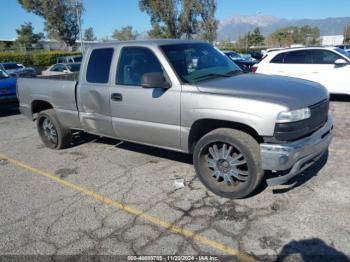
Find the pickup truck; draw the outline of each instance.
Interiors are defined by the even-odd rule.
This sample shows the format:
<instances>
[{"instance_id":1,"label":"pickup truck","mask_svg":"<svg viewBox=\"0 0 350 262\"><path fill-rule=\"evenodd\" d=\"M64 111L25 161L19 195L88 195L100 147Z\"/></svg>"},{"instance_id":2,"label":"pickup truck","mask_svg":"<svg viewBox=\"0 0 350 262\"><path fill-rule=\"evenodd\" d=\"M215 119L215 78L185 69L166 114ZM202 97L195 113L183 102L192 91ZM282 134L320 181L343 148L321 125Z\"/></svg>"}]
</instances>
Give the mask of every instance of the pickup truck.
<instances>
[{"instance_id":1,"label":"pickup truck","mask_svg":"<svg viewBox=\"0 0 350 262\"><path fill-rule=\"evenodd\" d=\"M327 151L332 137L333 121L329 112L329 95L325 88L319 84L294 78L248 74L244 73L220 51L208 43L185 40L149 40L105 43L88 48L84 55L78 80L75 75L65 76L66 79L44 78L19 78L18 83L18 94L21 112L36 122L39 135L46 146L53 149L61 149L71 145L72 129L99 135L192 154L194 166L199 179L208 189L220 196L230 198L242 198L251 194L263 180L265 171L270 169L272 177L266 180L269 185L283 184L310 166Z\"/></svg>"}]
</instances>

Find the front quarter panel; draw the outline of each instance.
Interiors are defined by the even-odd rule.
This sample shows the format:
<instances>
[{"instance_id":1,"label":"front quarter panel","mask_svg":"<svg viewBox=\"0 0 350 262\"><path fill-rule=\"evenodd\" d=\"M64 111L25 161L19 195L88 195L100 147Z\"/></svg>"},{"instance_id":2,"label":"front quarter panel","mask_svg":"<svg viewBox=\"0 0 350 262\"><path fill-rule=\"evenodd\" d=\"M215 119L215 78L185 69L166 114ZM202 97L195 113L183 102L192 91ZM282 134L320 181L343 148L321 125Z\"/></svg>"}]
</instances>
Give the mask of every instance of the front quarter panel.
<instances>
[{"instance_id":1,"label":"front quarter panel","mask_svg":"<svg viewBox=\"0 0 350 262\"><path fill-rule=\"evenodd\" d=\"M181 115L182 141L182 145L183 149L187 148L188 137L191 127L197 120L204 119L211 119L228 121L246 125L252 128L261 136L273 136L277 116L279 112L287 110L287 108L276 104L238 97L200 92L192 86L187 86L183 86Z\"/></svg>"}]
</instances>

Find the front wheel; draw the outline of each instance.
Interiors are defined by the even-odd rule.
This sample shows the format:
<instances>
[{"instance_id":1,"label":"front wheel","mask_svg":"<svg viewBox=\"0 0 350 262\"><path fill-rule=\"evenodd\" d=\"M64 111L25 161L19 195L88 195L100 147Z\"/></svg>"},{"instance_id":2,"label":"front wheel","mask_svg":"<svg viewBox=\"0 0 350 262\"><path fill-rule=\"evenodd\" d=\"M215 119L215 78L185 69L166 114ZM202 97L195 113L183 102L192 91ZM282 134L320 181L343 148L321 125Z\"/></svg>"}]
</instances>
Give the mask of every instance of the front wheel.
<instances>
[{"instance_id":1,"label":"front wheel","mask_svg":"<svg viewBox=\"0 0 350 262\"><path fill-rule=\"evenodd\" d=\"M236 198L242 198L250 194L258 185L261 182L264 172L261 167L261 162L259 145L256 140L249 135L241 131L227 128L221 128L210 132L201 138L195 147L193 158L196 172L201 182L212 192L220 196L233 199Z\"/></svg>"},{"instance_id":2,"label":"front wheel","mask_svg":"<svg viewBox=\"0 0 350 262\"><path fill-rule=\"evenodd\" d=\"M60 124L53 109L51 109L40 112L37 117L37 127L39 135L42 141L46 147L53 149L61 149L65 148L69 146L71 142L71 131Z\"/></svg>"}]
</instances>

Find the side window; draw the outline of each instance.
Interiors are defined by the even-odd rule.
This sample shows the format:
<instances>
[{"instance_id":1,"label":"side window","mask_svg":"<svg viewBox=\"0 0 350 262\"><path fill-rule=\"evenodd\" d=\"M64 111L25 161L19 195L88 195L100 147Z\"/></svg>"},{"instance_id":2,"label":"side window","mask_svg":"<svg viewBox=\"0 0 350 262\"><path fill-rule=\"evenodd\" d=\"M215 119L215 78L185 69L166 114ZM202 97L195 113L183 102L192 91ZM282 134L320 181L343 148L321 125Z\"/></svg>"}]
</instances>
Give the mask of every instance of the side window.
<instances>
[{"instance_id":1,"label":"side window","mask_svg":"<svg viewBox=\"0 0 350 262\"><path fill-rule=\"evenodd\" d=\"M146 48L140 47L124 47L122 49L117 68L116 84L125 85L132 85L139 86L141 83L141 79L145 73L156 72L164 73L161 65L157 58L152 51Z\"/></svg>"},{"instance_id":2,"label":"side window","mask_svg":"<svg viewBox=\"0 0 350 262\"><path fill-rule=\"evenodd\" d=\"M289 53L282 53L277 55L269 62L272 63L283 63L284 61L284 57Z\"/></svg>"},{"instance_id":3,"label":"side window","mask_svg":"<svg viewBox=\"0 0 350 262\"><path fill-rule=\"evenodd\" d=\"M53 66L50 71L59 72L60 72L60 68L61 68L59 64L57 64Z\"/></svg>"},{"instance_id":4,"label":"side window","mask_svg":"<svg viewBox=\"0 0 350 262\"><path fill-rule=\"evenodd\" d=\"M315 64L334 64L335 61L341 57L335 53L331 52L332 51L320 50L313 50L313 60Z\"/></svg>"},{"instance_id":5,"label":"side window","mask_svg":"<svg viewBox=\"0 0 350 262\"><path fill-rule=\"evenodd\" d=\"M101 49L96 49L92 51L90 57L87 68L86 76L86 80L90 83L108 83L111 63L113 55L114 49L112 48L103 48Z\"/></svg>"},{"instance_id":6,"label":"side window","mask_svg":"<svg viewBox=\"0 0 350 262\"><path fill-rule=\"evenodd\" d=\"M294 51L290 52L286 55L284 59L284 63L289 64L311 64L312 62L312 53L311 55L310 51L304 50L302 51Z\"/></svg>"}]
</instances>

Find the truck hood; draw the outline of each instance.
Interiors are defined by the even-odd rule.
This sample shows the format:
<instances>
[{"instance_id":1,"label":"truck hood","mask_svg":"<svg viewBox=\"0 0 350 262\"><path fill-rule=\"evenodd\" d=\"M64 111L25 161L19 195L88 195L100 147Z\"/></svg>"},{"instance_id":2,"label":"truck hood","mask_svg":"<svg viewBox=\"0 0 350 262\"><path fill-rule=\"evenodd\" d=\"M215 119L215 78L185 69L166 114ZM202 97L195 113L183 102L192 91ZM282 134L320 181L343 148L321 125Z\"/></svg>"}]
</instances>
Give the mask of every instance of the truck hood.
<instances>
[{"instance_id":1,"label":"truck hood","mask_svg":"<svg viewBox=\"0 0 350 262\"><path fill-rule=\"evenodd\" d=\"M274 76L258 74L241 74L235 76L207 81L198 83L197 88L202 92L226 95L264 101L284 106L292 110L310 106L328 98L329 96L327 90L321 85L315 82L295 78L278 76Z\"/></svg>"}]
</instances>

